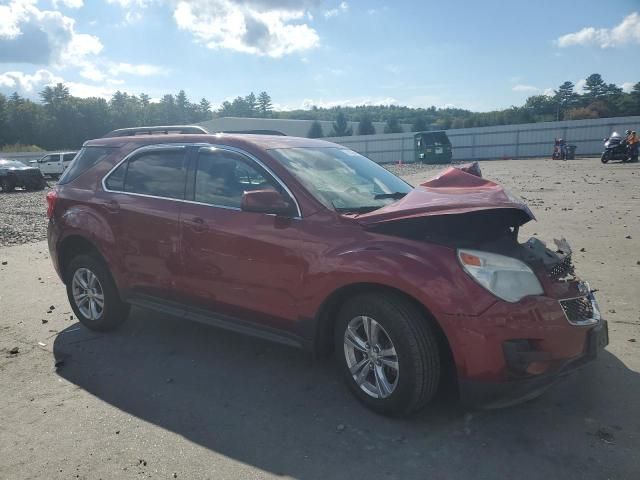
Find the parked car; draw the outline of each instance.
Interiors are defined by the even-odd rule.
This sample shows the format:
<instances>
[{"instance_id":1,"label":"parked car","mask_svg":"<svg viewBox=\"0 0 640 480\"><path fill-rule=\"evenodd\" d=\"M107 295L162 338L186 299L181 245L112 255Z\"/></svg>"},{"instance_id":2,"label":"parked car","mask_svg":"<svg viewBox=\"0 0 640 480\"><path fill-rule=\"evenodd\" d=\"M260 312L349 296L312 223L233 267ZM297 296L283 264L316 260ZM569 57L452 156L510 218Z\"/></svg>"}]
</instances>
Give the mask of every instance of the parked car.
<instances>
[{"instance_id":1,"label":"parked car","mask_svg":"<svg viewBox=\"0 0 640 480\"><path fill-rule=\"evenodd\" d=\"M69 166L78 152L59 152L48 154L37 160L30 161L30 163L39 168L43 175L58 179Z\"/></svg>"},{"instance_id":2,"label":"parked car","mask_svg":"<svg viewBox=\"0 0 640 480\"><path fill-rule=\"evenodd\" d=\"M0 159L0 189L4 192L11 192L17 187L29 190L43 190L46 186L46 181L38 168L28 166L19 161Z\"/></svg>"},{"instance_id":3,"label":"parked car","mask_svg":"<svg viewBox=\"0 0 640 480\"><path fill-rule=\"evenodd\" d=\"M281 136L245 135L151 135L99 139L87 142L48 197L48 242L53 263L66 288L71 305L80 322L92 330L109 331L126 320L131 304L313 351L320 359L333 351L345 380L358 399L377 412L396 415L417 411L429 402L447 377L456 381L463 401L496 406L532 398L565 374L593 360L608 342L607 326L589 286L575 275L568 243L559 240L554 250L535 239L518 242L518 227L534 218L527 205L495 183L483 178L477 165L463 169L450 167L430 181L414 187L358 153L327 141Z\"/></svg>"}]
</instances>

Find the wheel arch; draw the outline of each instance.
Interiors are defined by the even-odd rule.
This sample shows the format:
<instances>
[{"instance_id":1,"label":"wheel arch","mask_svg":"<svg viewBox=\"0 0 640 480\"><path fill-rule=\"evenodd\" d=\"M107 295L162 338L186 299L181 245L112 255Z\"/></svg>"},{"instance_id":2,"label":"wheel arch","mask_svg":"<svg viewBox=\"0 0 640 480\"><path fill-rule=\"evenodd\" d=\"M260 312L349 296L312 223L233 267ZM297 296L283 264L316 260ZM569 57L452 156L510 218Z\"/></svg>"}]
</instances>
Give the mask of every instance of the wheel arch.
<instances>
[{"instance_id":1,"label":"wheel arch","mask_svg":"<svg viewBox=\"0 0 640 480\"><path fill-rule=\"evenodd\" d=\"M66 284L67 278L66 268L71 259L80 254L89 254L96 255L102 262L106 263L104 255L100 251L96 244L83 235L73 234L61 240L57 248L57 251L62 279Z\"/></svg>"},{"instance_id":2,"label":"wheel arch","mask_svg":"<svg viewBox=\"0 0 640 480\"><path fill-rule=\"evenodd\" d=\"M333 342L336 319L339 310L345 302L357 295L365 293L388 294L404 299L409 302L420 311L435 333L443 362L448 377L455 376L455 365L452 350L448 339L438 320L426 306L415 297L399 289L386 285L374 283L355 283L340 287L329 295L322 304L316 316L316 328L313 345L313 352L315 357L326 357L333 351Z\"/></svg>"}]
</instances>

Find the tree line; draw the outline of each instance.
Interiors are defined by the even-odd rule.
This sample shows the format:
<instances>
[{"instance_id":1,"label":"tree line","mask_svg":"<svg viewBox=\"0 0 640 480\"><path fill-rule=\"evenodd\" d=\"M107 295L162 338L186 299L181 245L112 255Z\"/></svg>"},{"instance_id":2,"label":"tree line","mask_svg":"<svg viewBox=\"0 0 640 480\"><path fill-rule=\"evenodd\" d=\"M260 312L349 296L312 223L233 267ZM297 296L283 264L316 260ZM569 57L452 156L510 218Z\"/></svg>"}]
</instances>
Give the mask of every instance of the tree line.
<instances>
[{"instance_id":1,"label":"tree line","mask_svg":"<svg viewBox=\"0 0 640 480\"><path fill-rule=\"evenodd\" d=\"M133 95L118 91L109 100L94 97L82 98L72 96L64 83L46 87L40 93L40 101L36 102L22 97L16 93L8 96L0 94L0 146L36 145L47 150L78 147L87 139L100 137L112 129L146 125L190 124L225 116L316 120L308 132L308 137L362 135L376 133L372 122L385 122L385 133L402 132L401 124L410 124L412 131L433 130L502 125L560 120L640 115L640 82L636 83L628 94L614 84L606 83L599 74L593 74L586 78L583 93L578 93L570 81L565 82L549 95L537 95L528 97L524 105L488 112L475 112L458 108L416 108L394 105L385 105L323 108L315 106L305 110L275 111L270 95L266 92L236 97L233 101L224 101L216 111L205 97L198 102L191 102L183 89L175 95L168 94L153 102L147 94ZM331 132L323 132L319 120L333 121ZM348 122L359 122L355 132Z\"/></svg>"}]
</instances>

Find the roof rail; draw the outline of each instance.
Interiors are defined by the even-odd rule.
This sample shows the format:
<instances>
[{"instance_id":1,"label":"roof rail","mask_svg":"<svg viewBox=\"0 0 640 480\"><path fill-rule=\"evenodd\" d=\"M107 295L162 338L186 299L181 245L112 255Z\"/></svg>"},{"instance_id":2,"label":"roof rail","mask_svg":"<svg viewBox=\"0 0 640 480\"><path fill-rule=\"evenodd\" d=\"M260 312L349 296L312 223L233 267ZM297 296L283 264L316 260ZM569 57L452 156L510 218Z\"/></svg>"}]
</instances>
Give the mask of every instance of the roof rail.
<instances>
[{"instance_id":1,"label":"roof rail","mask_svg":"<svg viewBox=\"0 0 640 480\"><path fill-rule=\"evenodd\" d=\"M255 130L226 130L219 133L234 134L250 134L265 135L269 135L286 136L286 134L280 131L274 130L257 129Z\"/></svg>"},{"instance_id":2,"label":"roof rail","mask_svg":"<svg viewBox=\"0 0 640 480\"><path fill-rule=\"evenodd\" d=\"M163 134L210 134L207 130L202 127L193 125L175 125L171 126L148 126L125 128L113 130L102 137L102 138L106 138L130 136L142 135Z\"/></svg>"}]
</instances>

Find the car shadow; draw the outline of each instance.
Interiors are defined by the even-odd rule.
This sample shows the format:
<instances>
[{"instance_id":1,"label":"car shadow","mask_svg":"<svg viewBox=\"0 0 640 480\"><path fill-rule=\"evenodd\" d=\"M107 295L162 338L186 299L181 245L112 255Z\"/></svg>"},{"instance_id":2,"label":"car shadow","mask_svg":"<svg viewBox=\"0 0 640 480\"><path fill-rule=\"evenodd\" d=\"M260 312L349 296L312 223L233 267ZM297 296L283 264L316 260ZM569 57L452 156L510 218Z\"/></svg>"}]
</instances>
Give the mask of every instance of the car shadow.
<instances>
[{"instance_id":1,"label":"car shadow","mask_svg":"<svg viewBox=\"0 0 640 480\"><path fill-rule=\"evenodd\" d=\"M425 411L409 419L391 419L374 414L360 405L344 386L332 361L315 361L301 351L135 308L128 322L112 334L98 334L76 324L59 333L54 344L58 375L118 409L175 433L210 450L271 473L304 479L327 478L424 478L427 471L439 478L492 478L517 475L521 478L538 478L546 473L555 478L563 471L586 478L600 478L604 475L624 476L639 467L633 455L621 456L613 467L589 461L594 449L604 447L601 429L611 432L613 438L638 432L637 400L640 396L640 378L608 352L590 370L579 372L537 401L501 411L466 411L447 395L441 396ZM523 459L531 457L539 465L535 471L522 473Z\"/></svg>"}]
</instances>

